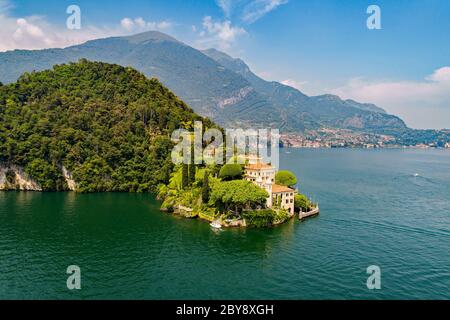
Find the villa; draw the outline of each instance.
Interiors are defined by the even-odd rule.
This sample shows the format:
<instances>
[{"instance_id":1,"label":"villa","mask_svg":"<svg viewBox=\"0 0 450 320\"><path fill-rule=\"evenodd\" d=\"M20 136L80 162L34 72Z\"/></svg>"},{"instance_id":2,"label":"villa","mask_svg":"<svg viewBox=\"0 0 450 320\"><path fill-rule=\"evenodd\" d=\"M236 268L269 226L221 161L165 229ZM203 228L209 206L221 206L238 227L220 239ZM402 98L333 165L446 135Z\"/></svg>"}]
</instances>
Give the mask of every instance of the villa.
<instances>
[{"instance_id":1,"label":"villa","mask_svg":"<svg viewBox=\"0 0 450 320\"><path fill-rule=\"evenodd\" d=\"M277 206L287 210L290 214L294 214L294 199L296 191L288 187L282 186L275 183L276 168L271 165L262 162L262 158L252 156L248 159L248 163L245 167L245 179L254 183L268 192L269 196L267 200L267 207L270 208Z\"/></svg>"}]
</instances>

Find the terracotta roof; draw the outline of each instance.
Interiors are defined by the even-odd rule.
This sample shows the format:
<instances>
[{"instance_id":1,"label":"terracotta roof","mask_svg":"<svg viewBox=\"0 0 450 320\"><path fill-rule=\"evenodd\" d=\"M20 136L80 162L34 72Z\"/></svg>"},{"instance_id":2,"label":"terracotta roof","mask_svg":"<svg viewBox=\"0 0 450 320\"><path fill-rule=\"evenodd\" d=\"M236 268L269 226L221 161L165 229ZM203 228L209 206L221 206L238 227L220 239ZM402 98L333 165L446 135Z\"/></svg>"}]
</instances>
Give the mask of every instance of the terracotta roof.
<instances>
[{"instance_id":1,"label":"terracotta roof","mask_svg":"<svg viewBox=\"0 0 450 320\"><path fill-rule=\"evenodd\" d=\"M275 168L274 167L270 165L266 164L250 164L246 166L245 169L252 170L271 169Z\"/></svg>"},{"instance_id":2,"label":"terracotta roof","mask_svg":"<svg viewBox=\"0 0 450 320\"><path fill-rule=\"evenodd\" d=\"M272 193L285 193L294 192L294 190L288 187L275 184L274 184L272 188Z\"/></svg>"}]
</instances>

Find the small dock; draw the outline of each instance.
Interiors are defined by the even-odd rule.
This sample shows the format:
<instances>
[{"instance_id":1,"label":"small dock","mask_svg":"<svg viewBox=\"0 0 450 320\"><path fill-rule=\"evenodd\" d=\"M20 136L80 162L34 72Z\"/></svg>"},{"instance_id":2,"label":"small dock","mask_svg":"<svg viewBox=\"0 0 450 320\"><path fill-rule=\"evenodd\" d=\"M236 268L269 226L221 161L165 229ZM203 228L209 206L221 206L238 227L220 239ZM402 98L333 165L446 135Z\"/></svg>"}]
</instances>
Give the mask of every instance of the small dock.
<instances>
[{"instance_id":1,"label":"small dock","mask_svg":"<svg viewBox=\"0 0 450 320\"><path fill-rule=\"evenodd\" d=\"M316 208L308 212L300 212L299 215L299 220L302 220L306 218L315 216L319 214L320 213L320 209L318 205Z\"/></svg>"}]
</instances>

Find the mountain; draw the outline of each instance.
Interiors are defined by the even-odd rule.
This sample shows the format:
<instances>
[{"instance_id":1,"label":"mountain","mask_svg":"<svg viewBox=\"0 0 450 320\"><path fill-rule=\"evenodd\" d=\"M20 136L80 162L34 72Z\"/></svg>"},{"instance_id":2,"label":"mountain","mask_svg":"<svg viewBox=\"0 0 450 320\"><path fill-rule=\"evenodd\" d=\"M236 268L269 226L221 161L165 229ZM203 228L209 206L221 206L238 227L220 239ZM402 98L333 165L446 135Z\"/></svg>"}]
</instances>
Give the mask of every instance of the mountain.
<instances>
[{"instance_id":1,"label":"mountain","mask_svg":"<svg viewBox=\"0 0 450 320\"><path fill-rule=\"evenodd\" d=\"M182 124L187 127L195 121L203 121L207 127L215 126L210 121L199 116L156 79L150 79L133 69L111 64L82 60L78 63L55 66L52 70L23 74L16 83L0 86L0 188L13 189L18 188L49 191L74 189L81 192L116 191L136 192L155 191L159 183L168 183L173 166L170 156L172 148L170 134Z\"/></svg>"},{"instance_id":2,"label":"mountain","mask_svg":"<svg viewBox=\"0 0 450 320\"><path fill-rule=\"evenodd\" d=\"M323 95L314 97L310 97L296 89L277 82L272 82L266 81L255 75L245 63L240 59L236 59L224 53L214 49L209 49L202 52L207 55L228 69L237 73L249 81L254 88L281 113L281 118L290 123L287 126L288 131L292 131L296 129L316 129L322 127L342 128L380 133L387 129L396 130L404 130L407 128L404 122L400 118L387 114L386 111L372 104L365 104L350 100L342 100L338 96L330 95Z\"/></svg>"},{"instance_id":3,"label":"mountain","mask_svg":"<svg viewBox=\"0 0 450 320\"><path fill-rule=\"evenodd\" d=\"M348 129L357 131L379 133L388 130L395 132L408 129L402 120L373 105L360 103L350 100L344 101L335 96L327 95L316 97L310 97L291 87L275 82L266 81L255 75L242 60L233 58L215 49L200 51L193 48L167 35L157 32L148 32L132 36L108 38L90 41L81 45L60 49L34 50L36 51L18 50L0 53L0 81L7 83L15 81L23 72L48 69L54 65L78 60L82 58L133 67L149 77L155 77L187 103L198 113L213 120L224 127L269 127L280 128L283 133L300 133L325 127Z\"/></svg>"}]
</instances>

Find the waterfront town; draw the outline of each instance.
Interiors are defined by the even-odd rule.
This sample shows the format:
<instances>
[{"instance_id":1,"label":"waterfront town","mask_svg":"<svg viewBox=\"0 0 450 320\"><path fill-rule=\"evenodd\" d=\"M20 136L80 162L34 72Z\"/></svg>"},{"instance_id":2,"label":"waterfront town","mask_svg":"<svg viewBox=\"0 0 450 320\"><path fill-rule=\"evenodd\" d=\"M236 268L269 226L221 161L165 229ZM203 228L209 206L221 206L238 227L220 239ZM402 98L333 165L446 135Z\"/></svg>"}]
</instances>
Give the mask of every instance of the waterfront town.
<instances>
[{"instance_id":1,"label":"waterfront town","mask_svg":"<svg viewBox=\"0 0 450 320\"><path fill-rule=\"evenodd\" d=\"M386 135L365 133L361 133L350 130L330 128L322 128L322 129L307 131L302 135L295 133L292 134L286 133L280 135L280 140L283 146L289 148L363 148L367 149L380 148L417 148L421 149L434 148L450 148L450 142L445 142L440 145L434 141L429 143L416 143L413 141L409 144L401 143L394 137L390 135Z\"/></svg>"}]
</instances>

